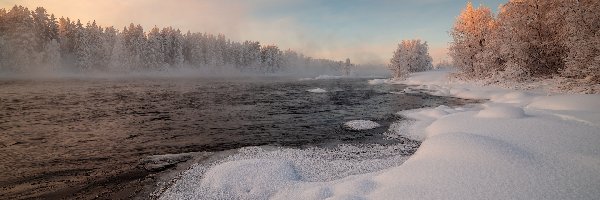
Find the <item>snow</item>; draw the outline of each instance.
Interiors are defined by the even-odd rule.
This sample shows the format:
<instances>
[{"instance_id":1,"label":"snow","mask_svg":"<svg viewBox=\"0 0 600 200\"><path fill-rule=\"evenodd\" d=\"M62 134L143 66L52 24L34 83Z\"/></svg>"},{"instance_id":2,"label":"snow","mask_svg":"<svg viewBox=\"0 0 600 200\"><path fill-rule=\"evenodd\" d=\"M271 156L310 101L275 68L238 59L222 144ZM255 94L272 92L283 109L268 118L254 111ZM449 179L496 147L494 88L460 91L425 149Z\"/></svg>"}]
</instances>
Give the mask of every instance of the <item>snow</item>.
<instances>
[{"instance_id":1,"label":"snow","mask_svg":"<svg viewBox=\"0 0 600 200\"><path fill-rule=\"evenodd\" d=\"M319 76L312 78L301 78L300 81L317 80L327 80L334 79L349 78L346 76L341 76L325 75L319 75Z\"/></svg>"},{"instance_id":2,"label":"snow","mask_svg":"<svg viewBox=\"0 0 600 200\"><path fill-rule=\"evenodd\" d=\"M161 199L265 199L274 195L280 195L279 199L285 199L286 194L280 191L294 189L308 183L320 183L324 184L347 177L369 173L400 165L408 158L401 153L409 149L413 149L417 146L398 144L389 146L377 145L339 145L334 148L316 148L298 149L263 147L246 147L220 161L210 164L198 164L189 170L184 172L179 180L162 194ZM323 199L334 193L323 184L324 188L309 188L301 194L291 199Z\"/></svg>"},{"instance_id":3,"label":"snow","mask_svg":"<svg viewBox=\"0 0 600 200\"><path fill-rule=\"evenodd\" d=\"M396 83L409 84L414 89L434 94L468 98L489 99L487 103L452 108L445 106L403 111L398 113L409 119L392 124L391 129L387 134L398 134L423 141L415 154L408 158L393 154L401 147L370 146L349 148L355 150L305 150L280 148L269 151L243 152L209 166L193 168L172 188L163 195L161 199L186 199L190 198L217 199L225 197L235 197L239 199L559 199L597 199L600 195L600 123L599 95L564 95L548 96L538 91L517 91L449 81L446 77L447 72L435 71L415 74L406 80ZM214 196L203 196L198 194L210 194ZM361 155L353 158L354 153Z\"/></svg>"},{"instance_id":4,"label":"snow","mask_svg":"<svg viewBox=\"0 0 600 200\"><path fill-rule=\"evenodd\" d=\"M546 96L536 97L535 101L528 105L529 108L545 109L552 110L562 110L581 111L585 111L600 112L600 95L557 95L555 96Z\"/></svg>"},{"instance_id":5,"label":"snow","mask_svg":"<svg viewBox=\"0 0 600 200\"><path fill-rule=\"evenodd\" d=\"M501 104L484 104L485 108L479 111L475 116L475 117L484 118L504 118L508 119L513 118L521 118L526 116L523 109L518 107L514 107L509 105Z\"/></svg>"},{"instance_id":6,"label":"snow","mask_svg":"<svg viewBox=\"0 0 600 200\"><path fill-rule=\"evenodd\" d=\"M326 93L327 91L327 90L320 88L313 88L315 89L311 89L307 90L308 92L317 93Z\"/></svg>"},{"instance_id":7,"label":"snow","mask_svg":"<svg viewBox=\"0 0 600 200\"><path fill-rule=\"evenodd\" d=\"M344 128L352 130L364 130L373 129L381 126L381 125L373 121L367 120L354 120L344 123Z\"/></svg>"},{"instance_id":8,"label":"snow","mask_svg":"<svg viewBox=\"0 0 600 200\"><path fill-rule=\"evenodd\" d=\"M264 159L248 159L223 163L217 167L210 169L204 176L201 182L202 185L206 186L208 193L220 193L224 190L228 192L222 196L227 199L234 198L237 196L242 196L249 199L266 199L279 188L289 185L299 180L299 177L292 163L286 160Z\"/></svg>"},{"instance_id":9,"label":"snow","mask_svg":"<svg viewBox=\"0 0 600 200\"><path fill-rule=\"evenodd\" d=\"M372 85L376 85L383 84L389 81L388 79L372 79L374 80L369 80L368 83Z\"/></svg>"}]
</instances>

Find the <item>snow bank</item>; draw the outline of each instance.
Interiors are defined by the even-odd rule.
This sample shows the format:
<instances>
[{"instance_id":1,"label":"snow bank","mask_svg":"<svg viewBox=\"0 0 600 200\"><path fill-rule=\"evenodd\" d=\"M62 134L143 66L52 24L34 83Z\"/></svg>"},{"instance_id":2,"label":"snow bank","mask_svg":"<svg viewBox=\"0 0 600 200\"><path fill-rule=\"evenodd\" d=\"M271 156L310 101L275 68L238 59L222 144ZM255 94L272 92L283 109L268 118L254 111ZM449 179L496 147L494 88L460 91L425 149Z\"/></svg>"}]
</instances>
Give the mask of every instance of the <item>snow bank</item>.
<instances>
[{"instance_id":1,"label":"snow bank","mask_svg":"<svg viewBox=\"0 0 600 200\"><path fill-rule=\"evenodd\" d=\"M314 88L316 89L311 89L307 90L308 92L317 93L324 93L328 92L324 89L320 88Z\"/></svg>"},{"instance_id":2,"label":"snow bank","mask_svg":"<svg viewBox=\"0 0 600 200\"><path fill-rule=\"evenodd\" d=\"M332 196L335 191L328 189L326 183L342 179L346 177L353 177L397 166L404 162L408 158L403 154L408 150L414 150L416 144L398 144L396 145L339 145L338 147L329 149L319 148L297 149L248 147L240 149L239 152L215 163L199 164L184 173L178 181L161 195L160 199L269 199L323 199ZM302 190L300 194L288 198L286 191L290 190L294 191L305 186L307 191ZM313 188L311 184L317 184L324 187ZM358 185L364 190L363 186Z\"/></svg>"},{"instance_id":3,"label":"snow bank","mask_svg":"<svg viewBox=\"0 0 600 200\"><path fill-rule=\"evenodd\" d=\"M562 110L581 111L600 112L600 95L558 95L554 96L546 96L536 97L535 101L528 105L529 108L533 108L553 110Z\"/></svg>"},{"instance_id":4,"label":"snow bank","mask_svg":"<svg viewBox=\"0 0 600 200\"><path fill-rule=\"evenodd\" d=\"M364 130L373 129L381 126L381 125L373 121L367 120L354 120L344 123L344 128L352 130Z\"/></svg>"},{"instance_id":5,"label":"snow bank","mask_svg":"<svg viewBox=\"0 0 600 200\"><path fill-rule=\"evenodd\" d=\"M240 199L465 199L597 199L600 195L600 118L599 95L577 95L543 96L534 92L521 92L489 87L479 87L462 83L450 83L443 72L418 73L400 84L420 84L412 88L436 94L462 97L489 99L489 103L452 108L445 106L405 111L398 113L410 119L392 124L390 132L422 140L422 144L414 155L407 159L395 153L403 147L353 147L348 150L307 150L279 149L267 152L255 151L206 167L197 167L189 171L176 185L163 195L161 199L217 199L225 197L234 197ZM202 172L208 172L206 177L201 176Z\"/></svg>"},{"instance_id":6,"label":"snow bank","mask_svg":"<svg viewBox=\"0 0 600 200\"><path fill-rule=\"evenodd\" d=\"M508 119L513 118L513 119L517 118L521 118L526 116L524 111L522 108L504 105L502 104L484 104L485 108L479 111L475 116L481 118L504 118Z\"/></svg>"}]
</instances>

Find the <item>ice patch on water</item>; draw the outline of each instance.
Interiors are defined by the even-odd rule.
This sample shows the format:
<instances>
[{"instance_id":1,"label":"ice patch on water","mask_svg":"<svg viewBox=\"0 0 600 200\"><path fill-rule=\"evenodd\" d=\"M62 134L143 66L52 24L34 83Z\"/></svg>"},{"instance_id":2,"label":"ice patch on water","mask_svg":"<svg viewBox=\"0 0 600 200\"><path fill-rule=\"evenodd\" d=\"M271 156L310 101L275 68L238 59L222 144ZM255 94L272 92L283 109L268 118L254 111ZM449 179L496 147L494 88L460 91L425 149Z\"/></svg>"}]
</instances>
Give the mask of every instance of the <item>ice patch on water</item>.
<instances>
[{"instance_id":1,"label":"ice patch on water","mask_svg":"<svg viewBox=\"0 0 600 200\"><path fill-rule=\"evenodd\" d=\"M301 78L300 81L317 80L322 80L337 79L346 78L346 76L340 76L324 75L320 75L314 78Z\"/></svg>"},{"instance_id":2,"label":"ice patch on water","mask_svg":"<svg viewBox=\"0 0 600 200\"><path fill-rule=\"evenodd\" d=\"M344 78L344 76L338 76L324 75L320 75L316 77L313 79L318 80L322 80L333 79L337 79Z\"/></svg>"},{"instance_id":3,"label":"ice patch on water","mask_svg":"<svg viewBox=\"0 0 600 200\"><path fill-rule=\"evenodd\" d=\"M381 126L381 125L373 121L367 120L354 120L344 123L344 128L352 130L364 130L373 129Z\"/></svg>"},{"instance_id":4,"label":"ice patch on water","mask_svg":"<svg viewBox=\"0 0 600 200\"><path fill-rule=\"evenodd\" d=\"M372 85L375 85L387 83L390 80L386 79L372 79L374 80L369 80L368 83Z\"/></svg>"},{"instance_id":5,"label":"ice patch on water","mask_svg":"<svg viewBox=\"0 0 600 200\"><path fill-rule=\"evenodd\" d=\"M324 89L320 88L313 88L315 89L311 89L307 90L308 92L317 93L324 93L328 92Z\"/></svg>"}]
</instances>

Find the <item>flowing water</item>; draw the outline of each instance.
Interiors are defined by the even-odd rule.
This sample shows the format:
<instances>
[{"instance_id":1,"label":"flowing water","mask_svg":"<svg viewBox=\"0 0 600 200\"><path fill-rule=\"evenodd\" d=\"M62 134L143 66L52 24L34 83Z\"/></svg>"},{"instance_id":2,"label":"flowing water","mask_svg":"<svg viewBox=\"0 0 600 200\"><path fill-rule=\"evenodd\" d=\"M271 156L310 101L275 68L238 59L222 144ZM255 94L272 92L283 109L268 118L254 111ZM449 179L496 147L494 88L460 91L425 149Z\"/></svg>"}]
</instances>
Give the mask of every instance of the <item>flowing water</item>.
<instances>
[{"instance_id":1,"label":"flowing water","mask_svg":"<svg viewBox=\"0 0 600 200\"><path fill-rule=\"evenodd\" d=\"M105 79L88 79L20 80L0 80L0 198L25 198L29 197L52 198L80 197L87 199L121 191L128 193L140 192L130 182L142 180L150 173L139 167L139 160L150 155L172 154L188 152L220 151L249 146L271 145L299 148L344 143L361 143L418 142L408 140L400 141L387 139L382 135L391 123L401 119L393 113L402 110L443 105L457 105L467 103L461 99L432 96L423 93L411 94L393 94L404 89L403 85L368 85L368 79L301 80L289 78L231 78L227 79L193 78L161 78ZM372 120L384 126L366 131L353 131L342 128L344 122L357 119ZM318 88L325 89L325 93L313 93L308 90Z\"/></svg>"}]
</instances>

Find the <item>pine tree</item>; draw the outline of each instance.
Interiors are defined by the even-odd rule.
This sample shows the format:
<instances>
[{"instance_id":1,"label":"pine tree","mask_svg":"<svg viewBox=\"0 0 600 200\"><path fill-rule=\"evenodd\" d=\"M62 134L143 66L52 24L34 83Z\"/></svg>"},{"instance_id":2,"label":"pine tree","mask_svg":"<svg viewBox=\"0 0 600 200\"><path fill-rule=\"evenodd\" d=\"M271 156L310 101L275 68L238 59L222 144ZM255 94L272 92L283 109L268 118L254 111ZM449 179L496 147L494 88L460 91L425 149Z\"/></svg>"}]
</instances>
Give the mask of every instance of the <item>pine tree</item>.
<instances>
[{"instance_id":1,"label":"pine tree","mask_svg":"<svg viewBox=\"0 0 600 200\"><path fill-rule=\"evenodd\" d=\"M27 8L20 6L14 6L12 9L4 14L3 20L6 28L3 28L3 34L5 46L3 50L7 51L3 53L5 55L4 62L5 69L12 71L31 71L36 64L37 66L39 59L39 38L35 36L34 22Z\"/></svg>"},{"instance_id":2,"label":"pine tree","mask_svg":"<svg viewBox=\"0 0 600 200\"><path fill-rule=\"evenodd\" d=\"M145 59L145 64L151 69L155 70L160 69L166 65L164 61L165 61L165 56L163 48L164 39L161 35L160 30L158 27L154 27L148 34L148 52L148 56L146 60Z\"/></svg>"},{"instance_id":3,"label":"pine tree","mask_svg":"<svg viewBox=\"0 0 600 200\"><path fill-rule=\"evenodd\" d=\"M282 53L278 48L277 46L272 45L268 45L261 48L261 60L263 68L261 71L265 73L274 73L280 70L282 66Z\"/></svg>"}]
</instances>

